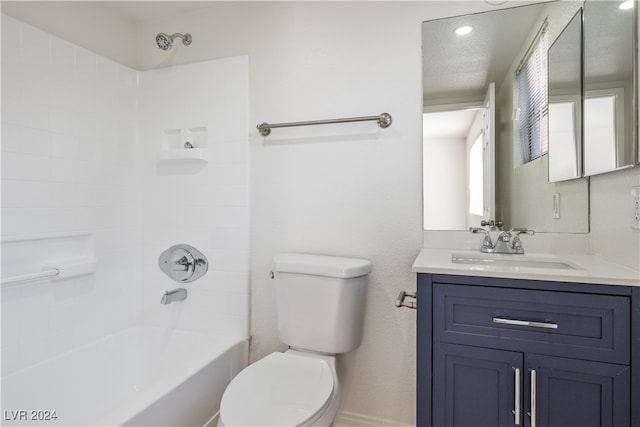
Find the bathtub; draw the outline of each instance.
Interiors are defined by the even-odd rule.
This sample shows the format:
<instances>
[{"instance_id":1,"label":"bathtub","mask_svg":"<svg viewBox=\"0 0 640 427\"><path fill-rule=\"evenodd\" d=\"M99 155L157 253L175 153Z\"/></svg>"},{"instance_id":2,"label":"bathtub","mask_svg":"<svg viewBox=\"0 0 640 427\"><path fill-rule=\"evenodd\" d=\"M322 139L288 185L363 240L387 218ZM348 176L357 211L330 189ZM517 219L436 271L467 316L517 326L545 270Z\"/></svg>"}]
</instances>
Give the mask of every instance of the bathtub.
<instances>
[{"instance_id":1,"label":"bathtub","mask_svg":"<svg viewBox=\"0 0 640 427\"><path fill-rule=\"evenodd\" d=\"M223 391L232 378L247 364L248 345L246 339L170 330L144 326L135 326L24 370L16 372L2 379L2 426L9 426L195 426L214 425Z\"/></svg>"}]
</instances>

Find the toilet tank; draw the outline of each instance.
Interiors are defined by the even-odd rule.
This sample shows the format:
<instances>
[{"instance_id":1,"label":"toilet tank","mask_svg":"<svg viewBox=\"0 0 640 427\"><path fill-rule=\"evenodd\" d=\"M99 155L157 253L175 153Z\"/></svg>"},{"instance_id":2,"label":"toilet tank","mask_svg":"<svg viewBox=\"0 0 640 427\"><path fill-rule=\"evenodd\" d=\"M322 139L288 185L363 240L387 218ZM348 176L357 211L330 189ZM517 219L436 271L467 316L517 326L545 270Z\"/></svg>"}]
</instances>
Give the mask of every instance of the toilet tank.
<instances>
[{"instance_id":1,"label":"toilet tank","mask_svg":"<svg viewBox=\"0 0 640 427\"><path fill-rule=\"evenodd\" d=\"M296 349L335 354L352 351L360 345L363 330L365 307L369 273L371 269L371 262L363 259L320 255L287 253L274 257L273 266L276 294L279 335L282 342Z\"/></svg>"}]
</instances>

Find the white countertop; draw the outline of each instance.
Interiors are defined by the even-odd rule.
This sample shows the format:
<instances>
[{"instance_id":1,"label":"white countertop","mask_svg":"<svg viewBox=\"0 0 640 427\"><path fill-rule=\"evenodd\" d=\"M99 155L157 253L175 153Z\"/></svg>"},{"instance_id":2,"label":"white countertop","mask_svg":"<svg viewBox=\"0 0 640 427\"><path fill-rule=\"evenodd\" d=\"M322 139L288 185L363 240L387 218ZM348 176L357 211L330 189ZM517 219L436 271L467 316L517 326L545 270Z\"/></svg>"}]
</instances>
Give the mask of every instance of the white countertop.
<instances>
[{"instance_id":1,"label":"white countertop","mask_svg":"<svg viewBox=\"0 0 640 427\"><path fill-rule=\"evenodd\" d=\"M600 257L589 255L555 254L551 255L534 253L522 255L512 255L484 254L478 250L474 251L462 249L422 249L412 267L412 271L418 273L426 273L477 276L538 280L544 280L617 285L640 286L640 272L618 264L605 260ZM494 258L500 260L525 260L534 261L538 260L543 262L556 261L571 265L574 269L549 268L496 265L468 264L460 264L452 262L452 255L474 258Z\"/></svg>"}]
</instances>

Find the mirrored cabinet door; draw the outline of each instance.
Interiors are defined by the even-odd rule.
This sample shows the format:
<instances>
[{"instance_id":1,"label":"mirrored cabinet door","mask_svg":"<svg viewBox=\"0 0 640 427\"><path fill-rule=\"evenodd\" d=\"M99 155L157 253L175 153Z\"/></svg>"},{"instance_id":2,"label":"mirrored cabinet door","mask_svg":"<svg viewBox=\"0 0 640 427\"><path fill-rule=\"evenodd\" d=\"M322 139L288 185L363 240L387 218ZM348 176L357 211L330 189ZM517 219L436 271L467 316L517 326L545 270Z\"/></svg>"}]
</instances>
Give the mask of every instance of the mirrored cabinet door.
<instances>
[{"instance_id":1,"label":"mirrored cabinet door","mask_svg":"<svg viewBox=\"0 0 640 427\"><path fill-rule=\"evenodd\" d=\"M548 53L548 138L549 182L555 182L578 178L582 175L582 74L582 10L579 10L550 47Z\"/></svg>"},{"instance_id":2,"label":"mirrored cabinet door","mask_svg":"<svg viewBox=\"0 0 640 427\"><path fill-rule=\"evenodd\" d=\"M636 49L637 35L634 5L634 1L611 1L587 0L584 4L584 148L583 160L585 176L595 175L635 165L637 145L637 122L636 101L637 81L635 68L637 63Z\"/></svg>"}]
</instances>

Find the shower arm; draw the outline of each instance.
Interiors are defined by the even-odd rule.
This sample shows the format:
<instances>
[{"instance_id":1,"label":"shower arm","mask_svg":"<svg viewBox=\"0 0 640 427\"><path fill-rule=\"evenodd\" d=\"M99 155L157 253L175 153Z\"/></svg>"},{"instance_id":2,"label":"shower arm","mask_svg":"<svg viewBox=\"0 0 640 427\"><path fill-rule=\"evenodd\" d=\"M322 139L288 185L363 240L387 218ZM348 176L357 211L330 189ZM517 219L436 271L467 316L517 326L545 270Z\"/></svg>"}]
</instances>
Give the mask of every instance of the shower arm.
<instances>
[{"instance_id":1,"label":"shower arm","mask_svg":"<svg viewBox=\"0 0 640 427\"><path fill-rule=\"evenodd\" d=\"M176 37L180 38L183 42L184 45L188 45L191 43L192 39L191 35L189 33L183 34L179 33L175 33L170 36L171 39L175 39Z\"/></svg>"}]
</instances>

